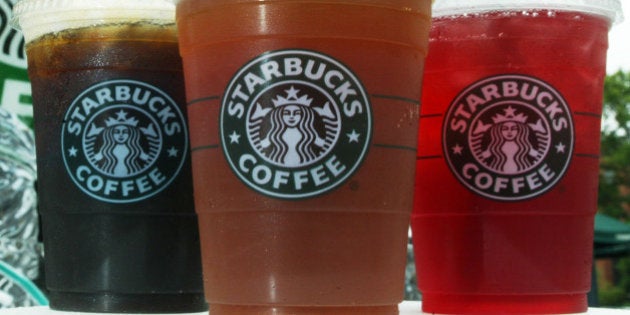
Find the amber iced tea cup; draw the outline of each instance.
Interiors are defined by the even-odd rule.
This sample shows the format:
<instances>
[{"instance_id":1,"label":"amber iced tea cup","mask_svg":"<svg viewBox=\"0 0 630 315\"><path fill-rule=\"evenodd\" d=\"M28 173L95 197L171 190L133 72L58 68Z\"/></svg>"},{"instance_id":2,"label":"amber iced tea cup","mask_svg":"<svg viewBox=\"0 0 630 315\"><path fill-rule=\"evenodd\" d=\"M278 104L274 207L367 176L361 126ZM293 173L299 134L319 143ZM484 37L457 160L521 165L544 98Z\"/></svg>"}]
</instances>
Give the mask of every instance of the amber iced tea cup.
<instances>
[{"instance_id":1,"label":"amber iced tea cup","mask_svg":"<svg viewBox=\"0 0 630 315\"><path fill-rule=\"evenodd\" d=\"M190 124L196 209L199 215L206 297L213 314L240 314L247 312L268 314L397 314L397 304L402 300L408 226L412 203L417 121L423 64L426 51L431 1L318 1L213 1L183 0L177 4L177 20L184 67Z\"/></svg>"}]
</instances>

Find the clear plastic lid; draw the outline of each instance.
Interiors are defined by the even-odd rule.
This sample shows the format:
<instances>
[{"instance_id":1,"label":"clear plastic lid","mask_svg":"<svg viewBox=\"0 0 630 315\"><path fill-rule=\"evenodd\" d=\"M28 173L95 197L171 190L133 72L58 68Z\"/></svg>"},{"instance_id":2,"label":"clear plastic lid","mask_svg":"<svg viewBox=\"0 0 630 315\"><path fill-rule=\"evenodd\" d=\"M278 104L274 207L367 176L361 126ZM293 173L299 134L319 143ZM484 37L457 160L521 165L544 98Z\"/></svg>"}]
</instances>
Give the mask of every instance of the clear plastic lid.
<instances>
[{"instance_id":1,"label":"clear plastic lid","mask_svg":"<svg viewBox=\"0 0 630 315\"><path fill-rule=\"evenodd\" d=\"M435 17L476 13L491 11L522 10L546 9L550 10L577 11L604 16L609 19L612 23L620 23L623 19L623 15L620 0L436 0L433 6L433 16Z\"/></svg>"},{"instance_id":2,"label":"clear plastic lid","mask_svg":"<svg viewBox=\"0 0 630 315\"><path fill-rule=\"evenodd\" d=\"M118 22L129 22L149 20L161 24L174 23L175 17L175 6L171 0L20 0L14 7L13 11L12 26L22 30L27 43L45 34L58 32L63 30L102 24Z\"/></svg>"}]
</instances>

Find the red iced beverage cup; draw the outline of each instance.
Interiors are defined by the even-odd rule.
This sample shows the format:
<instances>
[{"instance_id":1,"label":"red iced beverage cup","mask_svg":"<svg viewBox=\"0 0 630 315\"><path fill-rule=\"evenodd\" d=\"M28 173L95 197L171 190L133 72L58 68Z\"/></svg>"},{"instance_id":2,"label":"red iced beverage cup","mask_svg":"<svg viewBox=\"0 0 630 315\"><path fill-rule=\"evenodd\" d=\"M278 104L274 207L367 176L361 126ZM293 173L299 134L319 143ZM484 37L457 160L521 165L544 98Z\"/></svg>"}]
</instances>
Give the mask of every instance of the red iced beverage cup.
<instances>
[{"instance_id":1,"label":"red iced beverage cup","mask_svg":"<svg viewBox=\"0 0 630 315\"><path fill-rule=\"evenodd\" d=\"M427 0L281 0L277 1L181 0L177 8L180 50L183 57L190 127L196 209L199 216L205 291L211 314L323 314L396 314L403 297L407 234L412 208L419 105L423 64L427 46L431 2Z\"/></svg>"},{"instance_id":2,"label":"red iced beverage cup","mask_svg":"<svg viewBox=\"0 0 630 315\"><path fill-rule=\"evenodd\" d=\"M490 314L577 313L586 311L591 278L594 216L597 206L599 140L608 30L621 10L618 1L459 1L440 0L435 5L424 79L420 120L414 211L412 224L418 281L425 312L448 314Z\"/></svg>"}]
</instances>

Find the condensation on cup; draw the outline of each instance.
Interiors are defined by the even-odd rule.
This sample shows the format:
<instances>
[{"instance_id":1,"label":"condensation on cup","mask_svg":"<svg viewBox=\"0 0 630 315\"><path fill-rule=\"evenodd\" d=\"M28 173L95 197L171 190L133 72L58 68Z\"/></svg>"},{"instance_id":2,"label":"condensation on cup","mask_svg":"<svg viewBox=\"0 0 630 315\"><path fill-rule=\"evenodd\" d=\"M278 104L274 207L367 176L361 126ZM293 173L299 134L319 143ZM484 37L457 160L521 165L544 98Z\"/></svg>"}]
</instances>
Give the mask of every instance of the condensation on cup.
<instances>
[{"instance_id":1,"label":"condensation on cup","mask_svg":"<svg viewBox=\"0 0 630 315\"><path fill-rule=\"evenodd\" d=\"M621 19L620 1L610 1L461 1L439 0L434 5L429 52L425 67L419 135L415 202L412 223L419 288L423 296L423 310L430 313L493 314L579 313L587 310L587 294L591 286L594 215L596 211L599 162L599 142L608 31L612 24Z\"/></svg>"},{"instance_id":2,"label":"condensation on cup","mask_svg":"<svg viewBox=\"0 0 630 315\"><path fill-rule=\"evenodd\" d=\"M187 122L181 59L178 53L174 6L170 1L152 0L117 1L105 0L21 0L14 7L15 24L24 32L33 97L38 171L38 196L44 236L46 284L51 308L56 310L94 312L180 313L208 310L203 295L198 229L193 199Z\"/></svg>"}]
</instances>

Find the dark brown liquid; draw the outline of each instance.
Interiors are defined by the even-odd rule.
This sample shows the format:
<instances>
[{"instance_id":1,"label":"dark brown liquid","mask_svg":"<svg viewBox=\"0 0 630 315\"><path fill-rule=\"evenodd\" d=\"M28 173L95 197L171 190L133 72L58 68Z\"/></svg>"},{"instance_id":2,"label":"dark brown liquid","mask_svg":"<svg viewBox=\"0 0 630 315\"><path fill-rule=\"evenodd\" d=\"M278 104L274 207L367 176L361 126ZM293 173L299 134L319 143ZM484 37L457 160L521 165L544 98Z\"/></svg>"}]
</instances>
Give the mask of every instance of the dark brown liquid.
<instances>
[{"instance_id":1,"label":"dark brown liquid","mask_svg":"<svg viewBox=\"0 0 630 315\"><path fill-rule=\"evenodd\" d=\"M110 202L97 199L79 188L66 168L62 148L62 137L68 128L67 113L69 106L85 91L96 84L114 80L132 80L158 88L180 105L185 106L181 59L178 53L175 25L134 24L130 25L113 25L67 31L42 37L28 44L29 75L32 83L37 150L39 199L46 253L46 275L48 288L51 292L51 307L56 309L115 312L183 312L202 311L207 308L203 300L197 222L193 204L189 150L178 151L186 157L177 175L164 189L149 197L130 202ZM140 189L141 184L135 183L134 189ZM105 105L92 111L105 110ZM185 108L179 109L185 116Z\"/></svg>"}]
</instances>

